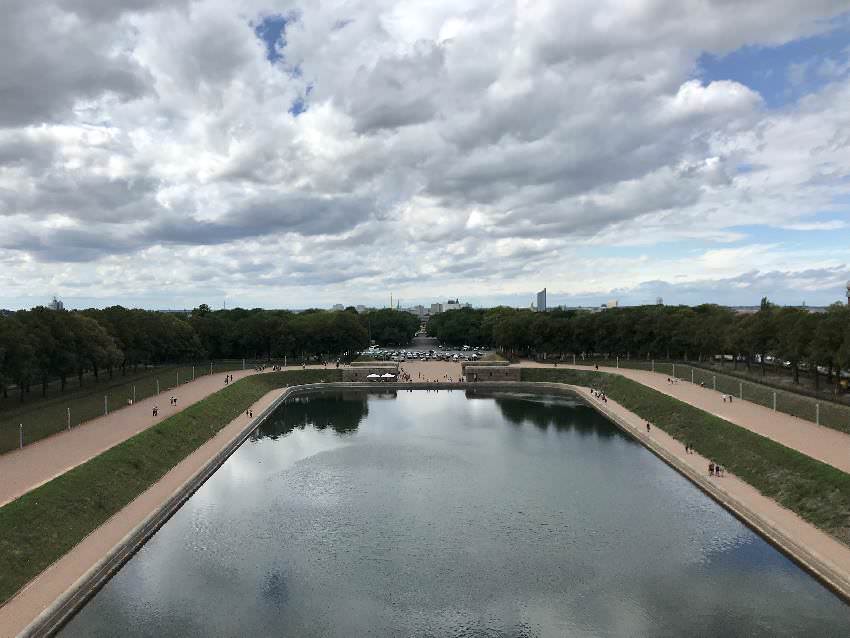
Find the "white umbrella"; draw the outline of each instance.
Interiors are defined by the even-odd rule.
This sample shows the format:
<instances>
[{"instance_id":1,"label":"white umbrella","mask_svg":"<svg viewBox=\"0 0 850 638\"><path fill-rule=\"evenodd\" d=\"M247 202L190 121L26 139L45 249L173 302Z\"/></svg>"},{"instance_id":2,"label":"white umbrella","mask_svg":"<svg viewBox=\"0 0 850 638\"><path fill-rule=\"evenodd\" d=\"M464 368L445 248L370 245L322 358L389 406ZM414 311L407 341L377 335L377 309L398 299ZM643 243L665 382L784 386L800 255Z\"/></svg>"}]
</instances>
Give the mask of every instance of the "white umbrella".
<instances>
[{"instance_id":1,"label":"white umbrella","mask_svg":"<svg viewBox=\"0 0 850 638\"><path fill-rule=\"evenodd\" d=\"M382 375L381 374L381 378L388 379L395 378L396 375L390 373L386 373Z\"/></svg>"},{"instance_id":2,"label":"white umbrella","mask_svg":"<svg viewBox=\"0 0 850 638\"><path fill-rule=\"evenodd\" d=\"M365 378L370 379L376 379L380 378L380 375L376 374L370 374Z\"/></svg>"}]
</instances>

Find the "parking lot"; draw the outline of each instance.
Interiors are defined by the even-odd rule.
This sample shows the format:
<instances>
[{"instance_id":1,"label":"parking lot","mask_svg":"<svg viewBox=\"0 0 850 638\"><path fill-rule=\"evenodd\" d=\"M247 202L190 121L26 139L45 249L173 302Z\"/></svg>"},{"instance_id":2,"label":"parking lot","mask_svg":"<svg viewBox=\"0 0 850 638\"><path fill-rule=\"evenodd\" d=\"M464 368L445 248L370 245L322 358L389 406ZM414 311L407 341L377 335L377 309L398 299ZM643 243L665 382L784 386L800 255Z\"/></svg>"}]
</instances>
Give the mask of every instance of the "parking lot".
<instances>
[{"instance_id":1,"label":"parking lot","mask_svg":"<svg viewBox=\"0 0 850 638\"><path fill-rule=\"evenodd\" d=\"M373 347L360 353L360 357L372 358L376 360L395 361L402 363L415 361L420 362L438 361L459 363L463 361L477 361L493 351L484 348L472 347L451 348L437 345L427 349L413 346L405 348L385 348Z\"/></svg>"}]
</instances>

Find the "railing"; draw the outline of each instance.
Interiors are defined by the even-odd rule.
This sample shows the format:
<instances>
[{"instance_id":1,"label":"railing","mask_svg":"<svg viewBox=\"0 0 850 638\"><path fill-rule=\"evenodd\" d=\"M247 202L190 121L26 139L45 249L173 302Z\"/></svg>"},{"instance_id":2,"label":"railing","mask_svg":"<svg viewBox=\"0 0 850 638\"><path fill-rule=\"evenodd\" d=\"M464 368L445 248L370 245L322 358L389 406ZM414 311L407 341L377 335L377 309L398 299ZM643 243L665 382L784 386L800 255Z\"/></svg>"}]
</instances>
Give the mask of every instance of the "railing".
<instances>
[{"instance_id":1,"label":"railing","mask_svg":"<svg viewBox=\"0 0 850 638\"><path fill-rule=\"evenodd\" d=\"M148 398L164 393L206 375L244 369L251 369L259 365L270 365L265 361L256 361L241 359L148 368L142 373L131 373L127 382L117 377L96 382L91 380L88 388L84 387L62 394L44 399L35 399L30 402L12 406L12 397L6 400L6 409L0 410L0 454L19 448L64 430L69 430L95 418L100 417ZM33 389L33 394L38 393L39 387Z\"/></svg>"},{"instance_id":2,"label":"railing","mask_svg":"<svg viewBox=\"0 0 850 638\"><path fill-rule=\"evenodd\" d=\"M627 359L625 358L583 359L579 356L575 358L575 364L590 367L594 365L651 371L706 387L741 400L746 400L780 412L844 432L850 433L850 406L828 401L822 401L815 398L736 377L681 361L663 361ZM574 363L570 355L563 363Z\"/></svg>"}]
</instances>

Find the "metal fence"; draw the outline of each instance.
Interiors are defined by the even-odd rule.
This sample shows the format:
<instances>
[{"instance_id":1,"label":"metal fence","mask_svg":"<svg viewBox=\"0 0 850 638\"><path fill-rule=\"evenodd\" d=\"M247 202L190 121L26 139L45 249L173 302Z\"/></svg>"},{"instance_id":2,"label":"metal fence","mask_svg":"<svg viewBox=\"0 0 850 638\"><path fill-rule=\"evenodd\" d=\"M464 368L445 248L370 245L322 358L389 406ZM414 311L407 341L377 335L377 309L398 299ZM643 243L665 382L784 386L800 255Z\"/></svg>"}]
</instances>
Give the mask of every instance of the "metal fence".
<instances>
[{"instance_id":1,"label":"metal fence","mask_svg":"<svg viewBox=\"0 0 850 638\"><path fill-rule=\"evenodd\" d=\"M260 365L270 365L265 361L244 360L240 359L150 368L141 373L130 373L126 382L116 378L98 382L90 381L90 386L81 388L44 399L39 398L39 388L33 388L34 400L0 412L0 453L22 447L63 430L69 430L85 422L105 415L143 400L172 391L176 388L206 375L244 369L251 369Z\"/></svg>"},{"instance_id":2,"label":"metal fence","mask_svg":"<svg viewBox=\"0 0 850 638\"><path fill-rule=\"evenodd\" d=\"M827 401L820 401L815 398L768 386L692 365L686 362L656 361L637 360L624 358L584 359L578 357L575 361L576 365L594 366L595 364L607 366L651 371L704 386L741 400L746 400L780 412L844 432L850 433L850 407Z\"/></svg>"}]
</instances>

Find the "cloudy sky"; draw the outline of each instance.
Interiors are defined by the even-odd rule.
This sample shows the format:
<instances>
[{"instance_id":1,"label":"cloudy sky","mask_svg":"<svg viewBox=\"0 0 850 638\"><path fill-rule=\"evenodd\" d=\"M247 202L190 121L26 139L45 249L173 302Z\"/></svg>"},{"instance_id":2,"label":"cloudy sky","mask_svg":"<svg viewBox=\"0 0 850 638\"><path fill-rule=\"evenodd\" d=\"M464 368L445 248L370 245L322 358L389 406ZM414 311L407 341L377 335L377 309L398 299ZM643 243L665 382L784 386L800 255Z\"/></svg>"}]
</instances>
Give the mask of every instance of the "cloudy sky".
<instances>
[{"instance_id":1,"label":"cloudy sky","mask_svg":"<svg viewBox=\"0 0 850 638\"><path fill-rule=\"evenodd\" d=\"M415 3L380 0L4 0L0 28L0 308L29 307L59 294L71 308L121 304L148 307L236 306L295 307L388 303L390 292L405 305L458 296L477 305L529 305L537 288L548 287L550 303L649 302L755 304L764 294L780 303L826 304L841 298L850 273L850 2L826 0L424 0Z\"/></svg>"}]
</instances>

